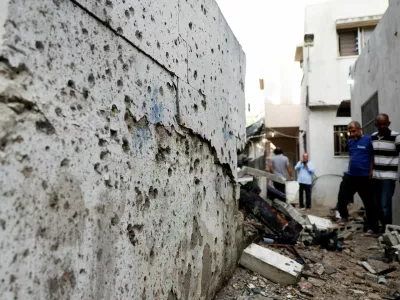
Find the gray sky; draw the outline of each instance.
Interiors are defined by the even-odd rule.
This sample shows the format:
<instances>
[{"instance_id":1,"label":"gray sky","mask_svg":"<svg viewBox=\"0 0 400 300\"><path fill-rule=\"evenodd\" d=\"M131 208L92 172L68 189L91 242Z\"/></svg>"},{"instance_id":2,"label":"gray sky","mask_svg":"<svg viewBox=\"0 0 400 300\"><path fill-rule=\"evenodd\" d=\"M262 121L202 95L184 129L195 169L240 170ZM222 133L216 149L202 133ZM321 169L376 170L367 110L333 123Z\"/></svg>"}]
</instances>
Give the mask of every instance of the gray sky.
<instances>
[{"instance_id":1,"label":"gray sky","mask_svg":"<svg viewBox=\"0 0 400 300\"><path fill-rule=\"evenodd\" d=\"M251 103L252 111L261 111L264 107L264 99L267 98L275 103L292 101L299 102L300 92L300 82L302 74L299 64L294 62L295 49L298 44L302 42L304 32L304 11L307 4L327 1L325 0L250 0L246 1L240 0L216 0L231 28L245 51L247 60L246 81L246 102ZM261 92L259 88L259 78L265 78L265 91Z\"/></svg>"}]
</instances>

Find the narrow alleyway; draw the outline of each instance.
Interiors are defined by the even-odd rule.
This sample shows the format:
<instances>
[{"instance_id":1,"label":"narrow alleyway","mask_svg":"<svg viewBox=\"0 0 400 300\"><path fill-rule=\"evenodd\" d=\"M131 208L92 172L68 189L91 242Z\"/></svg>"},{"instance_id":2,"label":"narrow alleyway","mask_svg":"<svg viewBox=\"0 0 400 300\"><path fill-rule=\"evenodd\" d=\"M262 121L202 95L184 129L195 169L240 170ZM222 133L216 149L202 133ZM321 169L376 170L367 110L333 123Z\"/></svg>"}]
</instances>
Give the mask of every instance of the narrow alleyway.
<instances>
[{"instance_id":1,"label":"narrow alleyway","mask_svg":"<svg viewBox=\"0 0 400 300\"><path fill-rule=\"evenodd\" d=\"M316 299L320 300L341 299L395 299L399 296L396 291L400 286L400 266L398 262L387 263L385 255L376 238L367 237L362 233L355 233L344 241L343 251L328 251L315 246L306 247L302 244L297 245L296 248L305 261L300 283L290 286L284 286L275 283L253 272L239 266L231 279L215 298L217 300L229 300L234 299L238 300L265 299ZM358 262L367 261L378 273L392 268L391 272L385 275L386 282L378 284L377 277L364 269ZM268 245L263 246L295 259L293 255L287 248Z\"/></svg>"}]
</instances>

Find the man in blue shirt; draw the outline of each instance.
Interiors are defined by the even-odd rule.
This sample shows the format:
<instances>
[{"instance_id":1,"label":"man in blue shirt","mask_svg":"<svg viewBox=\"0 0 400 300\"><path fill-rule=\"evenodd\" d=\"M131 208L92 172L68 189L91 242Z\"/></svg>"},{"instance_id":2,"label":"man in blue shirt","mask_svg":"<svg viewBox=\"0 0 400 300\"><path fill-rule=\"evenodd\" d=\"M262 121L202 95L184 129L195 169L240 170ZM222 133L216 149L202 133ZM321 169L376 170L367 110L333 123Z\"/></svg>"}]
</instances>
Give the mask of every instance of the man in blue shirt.
<instances>
[{"instance_id":1,"label":"man in blue shirt","mask_svg":"<svg viewBox=\"0 0 400 300\"><path fill-rule=\"evenodd\" d=\"M303 210L304 208L304 191L306 195L306 209L311 209L311 196L312 180L312 176L315 172L313 164L308 159L308 153L304 153L302 161L300 161L296 164L295 169L298 174L298 180L300 188L299 191L300 209Z\"/></svg>"},{"instance_id":2,"label":"man in blue shirt","mask_svg":"<svg viewBox=\"0 0 400 300\"><path fill-rule=\"evenodd\" d=\"M351 138L348 142L348 148L350 159L347 174L349 178L347 189L348 196L344 192L342 196L339 195L339 201L338 206L341 217L340 225L344 225L348 220L349 214L347 208L348 202L348 198L353 196L357 192L362 200L366 211L368 227L367 233L371 235L378 232L378 221L375 214L371 186L373 150L372 148L371 137L368 135L363 135L361 126L359 122L355 121L349 123L348 128Z\"/></svg>"}]
</instances>

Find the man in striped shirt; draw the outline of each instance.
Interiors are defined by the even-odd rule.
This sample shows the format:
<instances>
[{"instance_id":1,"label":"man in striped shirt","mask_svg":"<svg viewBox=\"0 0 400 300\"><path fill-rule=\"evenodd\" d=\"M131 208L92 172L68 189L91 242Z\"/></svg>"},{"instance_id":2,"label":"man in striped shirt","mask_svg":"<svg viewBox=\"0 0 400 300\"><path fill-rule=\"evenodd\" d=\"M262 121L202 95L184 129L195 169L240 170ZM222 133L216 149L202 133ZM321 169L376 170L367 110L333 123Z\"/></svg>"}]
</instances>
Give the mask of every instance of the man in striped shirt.
<instances>
[{"instance_id":1,"label":"man in striped shirt","mask_svg":"<svg viewBox=\"0 0 400 300\"><path fill-rule=\"evenodd\" d=\"M374 161L373 173L375 194L375 203L380 206L380 220L384 229L386 225L392 223L392 199L395 189L396 180L399 178L398 173L398 169L400 146L400 134L389 129L390 123L389 118L387 114L381 114L376 117L375 122L378 131L372 134L371 139L373 147Z\"/></svg>"}]
</instances>

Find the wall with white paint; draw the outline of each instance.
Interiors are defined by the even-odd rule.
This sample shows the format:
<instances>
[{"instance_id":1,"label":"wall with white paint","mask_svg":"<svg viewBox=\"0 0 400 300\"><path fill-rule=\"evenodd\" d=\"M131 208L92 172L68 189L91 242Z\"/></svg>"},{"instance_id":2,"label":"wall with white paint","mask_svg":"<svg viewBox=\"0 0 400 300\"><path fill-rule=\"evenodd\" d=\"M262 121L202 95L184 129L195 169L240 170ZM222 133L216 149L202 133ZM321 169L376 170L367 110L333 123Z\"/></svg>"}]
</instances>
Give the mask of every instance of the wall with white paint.
<instances>
[{"instance_id":1,"label":"wall with white paint","mask_svg":"<svg viewBox=\"0 0 400 300\"><path fill-rule=\"evenodd\" d=\"M349 72L349 68L356 60L357 56L340 57L338 40L336 26L336 20L343 19L379 15L384 13L388 5L387 1L377 0L334 0L308 6L305 11L305 33L314 33L314 47L304 48L304 71L308 73L309 97L310 105L315 104L334 104L339 105L341 101L350 99L350 89L347 83Z\"/></svg>"},{"instance_id":2,"label":"wall with white paint","mask_svg":"<svg viewBox=\"0 0 400 300\"><path fill-rule=\"evenodd\" d=\"M245 143L244 81L245 56L214 1L131 1L49 0L37 1L18 0L1 3L0 24L3 35L0 44L0 187L1 194L0 227L0 299L211 299L218 288L233 271L239 258L242 229L237 207L238 189L235 184L237 152Z\"/></svg>"},{"instance_id":3,"label":"wall with white paint","mask_svg":"<svg viewBox=\"0 0 400 300\"><path fill-rule=\"evenodd\" d=\"M316 169L315 175L319 178L315 183L314 189L313 200L316 204L328 207L334 207L336 204L340 180L337 183L335 180L338 176L342 176L344 172L348 170L348 157L338 156L334 156L334 125L347 125L351 120L351 118L336 118L336 110L334 109L329 110L325 109L318 111L310 110L309 125L311 129L310 134L309 156ZM338 184L331 184L334 182Z\"/></svg>"},{"instance_id":4,"label":"wall with white paint","mask_svg":"<svg viewBox=\"0 0 400 300\"><path fill-rule=\"evenodd\" d=\"M267 127L274 127L272 128L281 127L300 127L300 104L289 103L287 104L273 104L266 101L265 106L265 123Z\"/></svg>"},{"instance_id":5,"label":"wall with white paint","mask_svg":"<svg viewBox=\"0 0 400 300\"><path fill-rule=\"evenodd\" d=\"M362 121L361 107L374 93L378 92L379 112L388 114L391 119L391 130L400 131L400 108L399 104L400 84L400 22L399 18L400 12L400 0L392 0L389 8L377 27L368 44L368 51L364 51L352 68L352 73L351 75L354 80L354 85L352 89L351 107L352 113L352 117L356 120ZM393 204L393 213L394 221L400 225L400 187L397 186Z\"/></svg>"}]
</instances>

